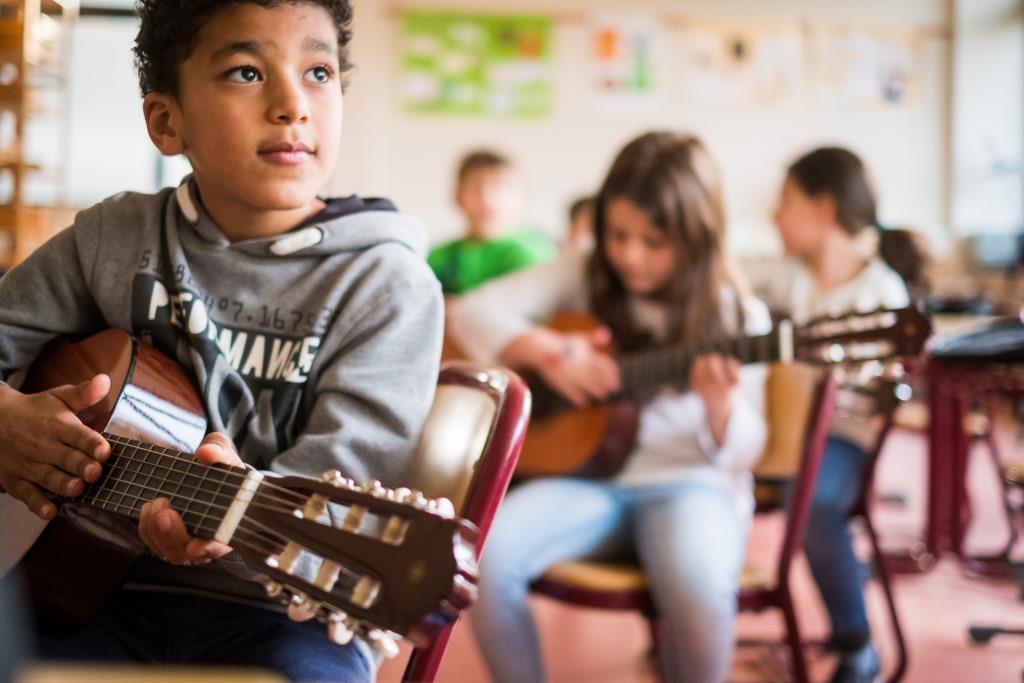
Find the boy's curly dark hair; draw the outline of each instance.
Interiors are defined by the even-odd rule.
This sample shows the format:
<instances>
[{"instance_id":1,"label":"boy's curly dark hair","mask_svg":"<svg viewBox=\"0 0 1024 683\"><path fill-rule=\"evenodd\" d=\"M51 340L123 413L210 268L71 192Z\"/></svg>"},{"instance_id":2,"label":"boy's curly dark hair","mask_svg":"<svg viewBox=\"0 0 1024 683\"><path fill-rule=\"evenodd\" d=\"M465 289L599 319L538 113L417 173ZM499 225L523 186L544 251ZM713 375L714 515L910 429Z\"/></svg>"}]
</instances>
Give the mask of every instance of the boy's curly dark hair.
<instances>
[{"instance_id":1,"label":"boy's curly dark hair","mask_svg":"<svg viewBox=\"0 0 1024 683\"><path fill-rule=\"evenodd\" d=\"M165 92L177 96L180 65L194 50L199 31L213 13L224 8L234 8L246 2L264 7L273 7L284 4L313 4L323 7L331 16L337 31L339 64L342 77L352 66L348 57L348 47L351 37L352 6L349 0L136 0L136 10L141 20L133 51L135 66L138 72L141 92L143 96L151 92Z\"/></svg>"}]
</instances>

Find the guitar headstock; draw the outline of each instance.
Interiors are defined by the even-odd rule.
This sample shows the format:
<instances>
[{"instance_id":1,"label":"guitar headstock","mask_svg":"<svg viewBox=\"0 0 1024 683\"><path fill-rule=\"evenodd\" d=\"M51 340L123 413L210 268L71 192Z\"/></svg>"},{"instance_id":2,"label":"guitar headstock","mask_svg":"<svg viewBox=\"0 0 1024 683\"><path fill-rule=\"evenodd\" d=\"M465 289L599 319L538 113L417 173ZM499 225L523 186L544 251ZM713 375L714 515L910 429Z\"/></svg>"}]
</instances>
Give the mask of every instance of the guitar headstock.
<instances>
[{"instance_id":1,"label":"guitar headstock","mask_svg":"<svg viewBox=\"0 0 1024 683\"><path fill-rule=\"evenodd\" d=\"M836 316L828 316L815 319L793 330L794 359L810 363L859 363L919 355L931 333L931 321L920 311L912 306L898 309L880 309L868 312L854 312Z\"/></svg>"},{"instance_id":2,"label":"guitar headstock","mask_svg":"<svg viewBox=\"0 0 1024 683\"><path fill-rule=\"evenodd\" d=\"M383 488L380 483L358 484L330 470L319 481L295 476L263 479L231 544L252 568L269 577L265 585L269 596L287 605L295 605L326 624L334 641L345 642L355 632L363 635L386 654L397 653L396 636L405 636L418 645L426 645L437 631L453 622L476 598L476 526L455 517L451 502L446 499L429 499L416 490Z\"/></svg>"}]
</instances>

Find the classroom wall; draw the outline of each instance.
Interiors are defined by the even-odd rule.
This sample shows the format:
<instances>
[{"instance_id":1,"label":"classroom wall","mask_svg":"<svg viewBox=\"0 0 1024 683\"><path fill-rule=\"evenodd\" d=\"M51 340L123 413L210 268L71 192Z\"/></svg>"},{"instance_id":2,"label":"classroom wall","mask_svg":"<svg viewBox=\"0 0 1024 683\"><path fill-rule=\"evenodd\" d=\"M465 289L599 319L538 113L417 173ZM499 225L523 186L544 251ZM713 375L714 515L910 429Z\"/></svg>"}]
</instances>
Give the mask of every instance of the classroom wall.
<instances>
[{"instance_id":1,"label":"classroom wall","mask_svg":"<svg viewBox=\"0 0 1024 683\"><path fill-rule=\"evenodd\" d=\"M880 193L882 218L887 224L919 226L944 244L949 221L948 186L949 9L947 0L835 0L829 3L812 0L722 0L602 2L587 0L403 0L357 0L353 56L357 66L347 96L343 158L332 189L386 194L427 223L434 242L454 236L461 226L451 203L453 169L460 152L477 145L493 145L510 153L521 165L529 184L529 215L533 222L557 236L564 230L564 211L573 197L596 188L617 149L635 134L654 127L693 131L703 137L719 161L724 178L733 249L749 254L779 250L769 217L785 165L803 150L824 143L844 144L858 151L872 167ZM684 93L671 93L661 109L631 117L594 110L582 73L586 73L588 42L584 11L597 7L620 8L696 19L844 22L854 25L919 28L925 31L920 93L914 103L898 107L879 106L842 109L812 101L786 106L725 109L688 106ZM553 116L539 121L407 114L399 110L396 88L399 9L409 7L548 12L556 16L555 101Z\"/></svg>"},{"instance_id":2,"label":"classroom wall","mask_svg":"<svg viewBox=\"0 0 1024 683\"><path fill-rule=\"evenodd\" d=\"M953 220L960 233L1016 233L1024 229L1024 3L1019 0L972 0L957 3L954 19L956 60L953 77Z\"/></svg>"},{"instance_id":3,"label":"classroom wall","mask_svg":"<svg viewBox=\"0 0 1024 683\"><path fill-rule=\"evenodd\" d=\"M779 250L768 218L785 164L810 146L826 143L846 144L863 155L875 173L885 223L920 226L943 247L951 233L1011 226L1020 219L1020 179L991 174L995 157L1011 166L1022 159L1021 121L1024 104L1024 39L1019 0L755 0L412 0L354 0L356 15L353 55L357 68L346 96L346 120L342 159L330 191L386 194L427 223L434 243L455 235L461 225L450 201L452 170L461 151L474 145L493 144L516 156L530 184L529 217L556 237L564 228L564 210L572 198L597 186L615 152L627 139L648 128L667 127L696 132L706 140L723 169L733 248L750 254ZM907 106L839 108L808 99L797 105L728 109L694 106L675 88L659 109L631 117L595 109L582 75L587 67L587 11L601 8L642 10L655 15L748 22L785 20L918 29L924 31L922 85L915 101ZM556 18L555 107L549 119L526 120L414 115L399 111L397 91L399 9L404 7L552 13ZM71 109L69 201L83 207L122 189L151 191L157 183L174 183L188 167L179 159L160 162L145 133L130 52L136 20L82 18L74 39ZM129 7L132 0L103 0L111 5Z\"/></svg>"}]
</instances>

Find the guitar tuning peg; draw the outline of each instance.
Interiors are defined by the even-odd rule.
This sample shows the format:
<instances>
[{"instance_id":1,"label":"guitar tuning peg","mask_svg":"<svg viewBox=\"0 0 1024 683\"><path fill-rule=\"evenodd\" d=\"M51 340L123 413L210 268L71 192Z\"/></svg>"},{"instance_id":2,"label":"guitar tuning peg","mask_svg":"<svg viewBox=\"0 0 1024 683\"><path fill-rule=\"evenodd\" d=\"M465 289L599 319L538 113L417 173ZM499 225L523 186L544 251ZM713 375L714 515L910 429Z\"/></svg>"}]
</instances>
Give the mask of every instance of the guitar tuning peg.
<instances>
[{"instance_id":1,"label":"guitar tuning peg","mask_svg":"<svg viewBox=\"0 0 1024 683\"><path fill-rule=\"evenodd\" d=\"M313 615L317 614L322 605L319 601L307 596L306 596L298 603L301 609Z\"/></svg>"},{"instance_id":2,"label":"guitar tuning peg","mask_svg":"<svg viewBox=\"0 0 1024 683\"><path fill-rule=\"evenodd\" d=\"M413 490L410 495L408 501L414 508L421 509L427 508L430 502L422 492L418 490Z\"/></svg>"},{"instance_id":3,"label":"guitar tuning peg","mask_svg":"<svg viewBox=\"0 0 1024 683\"><path fill-rule=\"evenodd\" d=\"M406 487L400 487L393 490L394 498L395 502L403 503L410 498L413 492L412 490Z\"/></svg>"},{"instance_id":4,"label":"guitar tuning peg","mask_svg":"<svg viewBox=\"0 0 1024 683\"><path fill-rule=\"evenodd\" d=\"M345 482L345 479L340 471L336 469L331 469L323 472L321 476L321 481L333 484L336 486L343 486Z\"/></svg>"},{"instance_id":5,"label":"guitar tuning peg","mask_svg":"<svg viewBox=\"0 0 1024 683\"><path fill-rule=\"evenodd\" d=\"M354 634L354 625L349 618L344 612L336 611L329 616L327 623L327 628L329 639L340 645L344 645L351 641Z\"/></svg>"},{"instance_id":6,"label":"guitar tuning peg","mask_svg":"<svg viewBox=\"0 0 1024 683\"><path fill-rule=\"evenodd\" d=\"M394 658L399 652L399 647L396 635L379 629L374 629L367 634L367 639L372 647L386 658Z\"/></svg>"},{"instance_id":7,"label":"guitar tuning peg","mask_svg":"<svg viewBox=\"0 0 1024 683\"><path fill-rule=\"evenodd\" d=\"M447 497L441 497L430 501L429 510L444 518L449 519L453 518L455 515L455 511L453 503Z\"/></svg>"},{"instance_id":8,"label":"guitar tuning peg","mask_svg":"<svg viewBox=\"0 0 1024 683\"><path fill-rule=\"evenodd\" d=\"M364 483L361 487L363 491L372 495L372 496L380 498L386 496L387 492L379 480L371 480L370 482Z\"/></svg>"},{"instance_id":9,"label":"guitar tuning peg","mask_svg":"<svg viewBox=\"0 0 1024 683\"><path fill-rule=\"evenodd\" d=\"M275 581L269 580L264 583L264 586L267 596L272 599L278 598L282 593L284 588L283 585Z\"/></svg>"}]
</instances>

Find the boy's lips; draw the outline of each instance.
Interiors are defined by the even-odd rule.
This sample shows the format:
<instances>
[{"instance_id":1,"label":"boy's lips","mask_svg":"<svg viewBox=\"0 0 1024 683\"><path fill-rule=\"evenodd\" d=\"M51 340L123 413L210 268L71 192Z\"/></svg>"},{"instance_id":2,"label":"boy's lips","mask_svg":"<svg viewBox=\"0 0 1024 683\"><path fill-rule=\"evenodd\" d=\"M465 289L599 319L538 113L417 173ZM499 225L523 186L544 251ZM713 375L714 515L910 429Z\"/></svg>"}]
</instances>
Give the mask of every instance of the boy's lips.
<instances>
[{"instance_id":1,"label":"boy's lips","mask_svg":"<svg viewBox=\"0 0 1024 683\"><path fill-rule=\"evenodd\" d=\"M315 151L303 143L280 143L273 145L261 148L257 151L260 157L272 162L284 164L297 164L305 161L315 155Z\"/></svg>"}]
</instances>

